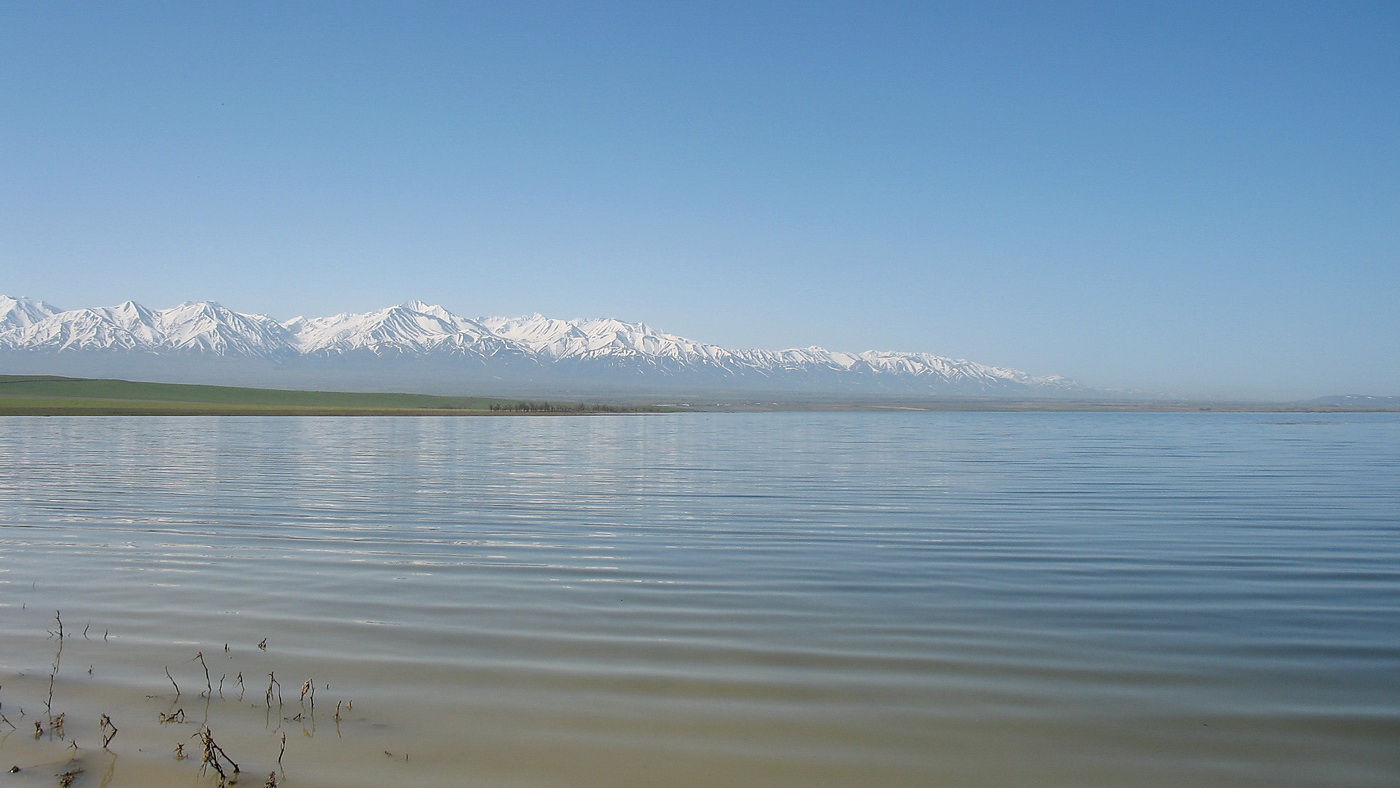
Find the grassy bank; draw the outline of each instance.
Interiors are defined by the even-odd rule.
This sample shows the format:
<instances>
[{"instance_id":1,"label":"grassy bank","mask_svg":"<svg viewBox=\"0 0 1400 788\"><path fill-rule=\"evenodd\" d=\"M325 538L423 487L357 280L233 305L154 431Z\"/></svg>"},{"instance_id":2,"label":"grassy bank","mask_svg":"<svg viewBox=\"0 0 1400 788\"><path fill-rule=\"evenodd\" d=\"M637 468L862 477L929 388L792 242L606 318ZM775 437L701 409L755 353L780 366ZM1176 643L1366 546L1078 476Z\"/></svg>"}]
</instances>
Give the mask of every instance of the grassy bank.
<instances>
[{"instance_id":1,"label":"grassy bank","mask_svg":"<svg viewBox=\"0 0 1400 788\"><path fill-rule=\"evenodd\" d=\"M639 409L604 405L529 402L491 398L382 393L326 392L138 382L120 380L72 378L53 376L0 375L0 415L505 415L521 413L575 413L632 412Z\"/></svg>"}]
</instances>

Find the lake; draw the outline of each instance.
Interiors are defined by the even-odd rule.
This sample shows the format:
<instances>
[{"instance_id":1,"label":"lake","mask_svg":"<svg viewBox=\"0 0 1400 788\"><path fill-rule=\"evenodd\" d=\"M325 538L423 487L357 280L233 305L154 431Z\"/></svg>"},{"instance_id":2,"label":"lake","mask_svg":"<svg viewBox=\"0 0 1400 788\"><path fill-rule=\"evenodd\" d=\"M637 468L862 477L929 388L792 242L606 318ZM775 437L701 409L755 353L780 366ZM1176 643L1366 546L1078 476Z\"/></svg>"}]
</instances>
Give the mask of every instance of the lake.
<instances>
[{"instance_id":1,"label":"lake","mask_svg":"<svg viewBox=\"0 0 1400 788\"><path fill-rule=\"evenodd\" d=\"M55 774L81 769L74 786L216 785L218 776L200 766L202 728L242 770L241 785L324 786L1392 786L1400 784L1400 415L1369 414L889 412L422 418L0 418L0 768L0 785L56 785ZM118 728L105 750L103 714Z\"/></svg>"}]
</instances>

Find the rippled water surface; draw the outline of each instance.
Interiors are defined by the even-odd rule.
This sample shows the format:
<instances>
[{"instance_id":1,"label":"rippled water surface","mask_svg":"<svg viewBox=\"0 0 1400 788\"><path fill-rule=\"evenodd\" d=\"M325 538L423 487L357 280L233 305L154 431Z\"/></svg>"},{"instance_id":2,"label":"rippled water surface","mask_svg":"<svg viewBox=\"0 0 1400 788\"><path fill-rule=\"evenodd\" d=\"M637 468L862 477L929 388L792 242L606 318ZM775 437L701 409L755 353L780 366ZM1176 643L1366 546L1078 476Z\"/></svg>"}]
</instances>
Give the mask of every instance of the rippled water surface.
<instances>
[{"instance_id":1,"label":"rippled water surface","mask_svg":"<svg viewBox=\"0 0 1400 788\"><path fill-rule=\"evenodd\" d=\"M0 767L0 785L55 785L54 774L81 767L80 786L214 785L200 770L197 733L205 724L254 786L275 770L282 786L474 785L491 786L1392 786L1400 783L1400 419L1394 415L833 413L829 414L704 414L547 418L0 418L0 715ZM121 730L103 751L98 719L105 712Z\"/></svg>"}]
</instances>

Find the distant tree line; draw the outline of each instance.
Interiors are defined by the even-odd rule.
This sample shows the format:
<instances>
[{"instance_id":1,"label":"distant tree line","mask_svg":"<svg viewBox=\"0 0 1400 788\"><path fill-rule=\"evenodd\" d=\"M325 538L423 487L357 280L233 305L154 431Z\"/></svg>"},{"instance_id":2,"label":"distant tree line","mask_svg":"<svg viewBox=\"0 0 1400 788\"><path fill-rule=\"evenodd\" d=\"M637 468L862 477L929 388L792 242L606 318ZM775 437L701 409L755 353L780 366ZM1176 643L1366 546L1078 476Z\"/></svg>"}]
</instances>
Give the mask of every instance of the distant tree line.
<instances>
[{"instance_id":1,"label":"distant tree line","mask_svg":"<svg viewBox=\"0 0 1400 788\"><path fill-rule=\"evenodd\" d=\"M537 413L619 413L654 412L659 409L652 407L636 407L602 404L570 403L559 403L523 401L507 403L492 403L489 410L498 412Z\"/></svg>"}]
</instances>

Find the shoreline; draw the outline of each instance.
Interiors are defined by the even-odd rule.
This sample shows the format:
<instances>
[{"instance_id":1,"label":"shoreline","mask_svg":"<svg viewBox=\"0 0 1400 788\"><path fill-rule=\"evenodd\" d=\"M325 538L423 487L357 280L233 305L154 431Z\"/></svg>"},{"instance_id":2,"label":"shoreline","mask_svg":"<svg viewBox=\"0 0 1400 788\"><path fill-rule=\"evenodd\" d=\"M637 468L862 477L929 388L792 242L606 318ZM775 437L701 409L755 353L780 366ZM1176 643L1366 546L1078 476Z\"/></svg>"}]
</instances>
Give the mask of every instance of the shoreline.
<instances>
[{"instance_id":1,"label":"shoreline","mask_svg":"<svg viewBox=\"0 0 1400 788\"><path fill-rule=\"evenodd\" d=\"M1373 413L1400 413L1400 407L1353 408L1307 405L1222 403L1218 404L1054 403L997 402L987 403L950 402L914 405L860 404L836 404L822 405L779 403L758 405L732 404L701 405L685 407L647 406L588 409L562 408L548 411L496 410L473 408L403 408L208 406L158 403L122 406L109 403L71 404L7 405L0 398L0 417L75 417L130 416L173 417L217 416L330 417L444 417L579 416L698 413L927 413L1240 413L1330 415Z\"/></svg>"},{"instance_id":2,"label":"shoreline","mask_svg":"<svg viewBox=\"0 0 1400 788\"><path fill-rule=\"evenodd\" d=\"M84 417L125 416L175 417L198 416L355 417L376 417L391 416L414 417L434 416L449 417L483 416L487 417L508 416L578 416L617 415L618 412L598 410L534 412L514 411L419 409L348 409L314 408L303 409L283 408L260 409L252 408L134 408L130 409L67 407L11 408L0 406L0 416L29 417L53 417L76 416ZM645 413L662 411L625 411L625 413Z\"/></svg>"},{"instance_id":3,"label":"shoreline","mask_svg":"<svg viewBox=\"0 0 1400 788\"><path fill-rule=\"evenodd\" d=\"M460 395L454 396L383 392L347 392L290 390L33 375L0 375L0 416L416 416L587 415L627 413L744 412L1237 412L1326 414L1400 412L1392 397L1339 403L1322 401L1279 402L1191 400L1083 399L1003 399L968 397L931 398L913 397L868 398L831 396L733 395L668 396L619 394L614 402L555 400ZM552 396L539 391L531 397Z\"/></svg>"}]
</instances>

